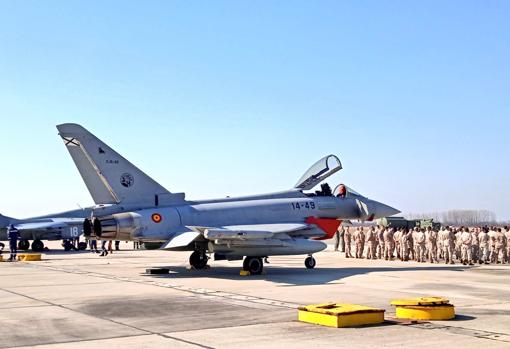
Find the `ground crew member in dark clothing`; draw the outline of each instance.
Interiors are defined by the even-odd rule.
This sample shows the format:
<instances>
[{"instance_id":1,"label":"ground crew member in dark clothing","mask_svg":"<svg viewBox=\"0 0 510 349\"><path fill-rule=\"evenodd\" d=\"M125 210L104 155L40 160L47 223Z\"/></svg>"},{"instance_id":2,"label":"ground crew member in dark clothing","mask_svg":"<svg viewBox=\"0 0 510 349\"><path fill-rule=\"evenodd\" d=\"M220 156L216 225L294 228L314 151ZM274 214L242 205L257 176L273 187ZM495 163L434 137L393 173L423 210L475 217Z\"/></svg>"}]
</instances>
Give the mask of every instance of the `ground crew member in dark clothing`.
<instances>
[{"instance_id":1,"label":"ground crew member in dark clothing","mask_svg":"<svg viewBox=\"0 0 510 349\"><path fill-rule=\"evenodd\" d=\"M8 227L7 234L9 240L10 250L10 256L9 261L15 261L17 256L17 247L20 236L19 230L14 227L12 224Z\"/></svg>"},{"instance_id":2,"label":"ground crew member in dark clothing","mask_svg":"<svg viewBox=\"0 0 510 349\"><path fill-rule=\"evenodd\" d=\"M118 251L120 250L120 241L116 240L115 243L115 250Z\"/></svg>"}]
</instances>

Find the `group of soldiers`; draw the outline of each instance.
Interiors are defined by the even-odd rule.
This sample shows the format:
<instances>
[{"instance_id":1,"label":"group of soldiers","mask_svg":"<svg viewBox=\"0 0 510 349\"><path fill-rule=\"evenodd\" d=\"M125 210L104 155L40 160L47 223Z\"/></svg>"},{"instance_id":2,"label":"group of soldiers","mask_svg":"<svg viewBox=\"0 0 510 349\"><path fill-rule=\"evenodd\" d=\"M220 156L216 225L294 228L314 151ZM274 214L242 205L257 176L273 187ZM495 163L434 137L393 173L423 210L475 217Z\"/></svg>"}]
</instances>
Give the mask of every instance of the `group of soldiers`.
<instances>
[{"instance_id":1,"label":"group of soldiers","mask_svg":"<svg viewBox=\"0 0 510 349\"><path fill-rule=\"evenodd\" d=\"M353 227L342 226L335 236L335 251L345 252L345 258L360 258L393 260L398 259L404 261L412 260L422 262L454 264L458 261L465 265L497 263L510 263L510 227L478 227L474 228L462 227L458 228L445 226L440 229L426 228L400 228L379 226Z\"/></svg>"}]
</instances>

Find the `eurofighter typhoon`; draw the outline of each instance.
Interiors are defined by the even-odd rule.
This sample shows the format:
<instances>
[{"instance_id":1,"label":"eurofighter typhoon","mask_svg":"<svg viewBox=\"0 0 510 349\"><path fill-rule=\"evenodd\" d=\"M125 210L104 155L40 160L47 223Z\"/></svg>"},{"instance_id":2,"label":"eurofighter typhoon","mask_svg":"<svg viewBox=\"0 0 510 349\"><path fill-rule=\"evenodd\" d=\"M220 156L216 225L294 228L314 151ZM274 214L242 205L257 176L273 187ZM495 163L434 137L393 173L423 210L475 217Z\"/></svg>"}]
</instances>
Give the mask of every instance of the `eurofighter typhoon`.
<instances>
[{"instance_id":1,"label":"eurofighter typhoon","mask_svg":"<svg viewBox=\"0 0 510 349\"><path fill-rule=\"evenodd\" d=\"M341 184L333 192L328 184L322 184L319 191L310 191L342 168L340 160L334 155L329 155L316 162L298 181L290 190L252 196L206 200L188 200L183 193L171 193L80 125L74 124L61 124L57 128L89 191L97 206L84 224L84 234L91 238L113 240L130 240L144 242L161 242L164 250L192 251L189 261L192 267L199 269L205 268L211 254L217 260L244 260L243 268L253 274L260 274L263 269L264 257L276 255L306 255L305 266L310 269L315 267L316 262L312 255L325 249L327 245L322 240L332 238L343 220L372 220L397 214L398 210L360 195Z\"/></svg>"}]
</instances>

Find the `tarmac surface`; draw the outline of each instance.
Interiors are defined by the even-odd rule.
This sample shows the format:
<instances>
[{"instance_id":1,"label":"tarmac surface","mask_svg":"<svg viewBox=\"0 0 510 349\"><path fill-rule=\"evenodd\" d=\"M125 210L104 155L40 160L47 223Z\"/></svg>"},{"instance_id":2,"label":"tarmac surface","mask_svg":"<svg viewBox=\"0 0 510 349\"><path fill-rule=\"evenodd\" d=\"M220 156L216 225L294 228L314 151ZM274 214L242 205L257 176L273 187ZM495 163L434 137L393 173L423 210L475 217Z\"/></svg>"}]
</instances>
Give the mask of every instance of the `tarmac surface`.
<instances>
[{"instance_id":1,"label":"tarmac surface","mask_svg":"<svg viewBox=\"0 0 510 349\"><path fill-rule=\"evenodd\" d=\"M54 348L224 348L281 347L304 348L316 347L393 348L399 347L430 348L453 346L464 348L510 348L510 265L490 265L470 267L454 265L345 259L342 254L329 249L316 255L317 267L313 270L304 269L304 256L272 257L262 276L239 276L242 262L212 262L210 270L187 270L189 252L144 251L123 250L103 258L89 252L46 252L41 262L0 263L0 348L21 347ZM386 309L386 319L394 317L394 309L389 304L391 299L421 296L440 296L448 298L456 307L456 320L416 324L389 322L376 326L336 329L297 322L297 306L332 301L367 305ZM149 275L145 273L147 267L170 267L170 275ZM132 244L121 243L121 248L131 248ZM56 250L58 243L50 243Z\"/></svg>"}]
</instances>

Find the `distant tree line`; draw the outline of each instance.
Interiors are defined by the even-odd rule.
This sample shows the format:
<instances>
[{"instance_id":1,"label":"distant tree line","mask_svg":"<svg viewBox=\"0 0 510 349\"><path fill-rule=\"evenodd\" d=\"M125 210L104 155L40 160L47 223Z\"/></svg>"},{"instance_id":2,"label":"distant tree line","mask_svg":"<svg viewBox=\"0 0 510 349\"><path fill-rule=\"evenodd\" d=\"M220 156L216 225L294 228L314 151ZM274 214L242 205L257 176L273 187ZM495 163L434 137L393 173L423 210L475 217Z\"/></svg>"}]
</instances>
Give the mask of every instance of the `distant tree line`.
<instances>
[{"instance_id":1,"label":"distant tree line","mask_svg":"<svg viewBox=\"0 0 510 349\"><path fill-rule=\"evenodd\" d=\"M434 221L442 223L443 225L462 226L489 225L497 223L496 215L494 212L486 210L451 210L443 212L435 212L422 214L410 213L406 215L406 219L434 219Z\"/></svg>"}]
</instances>

